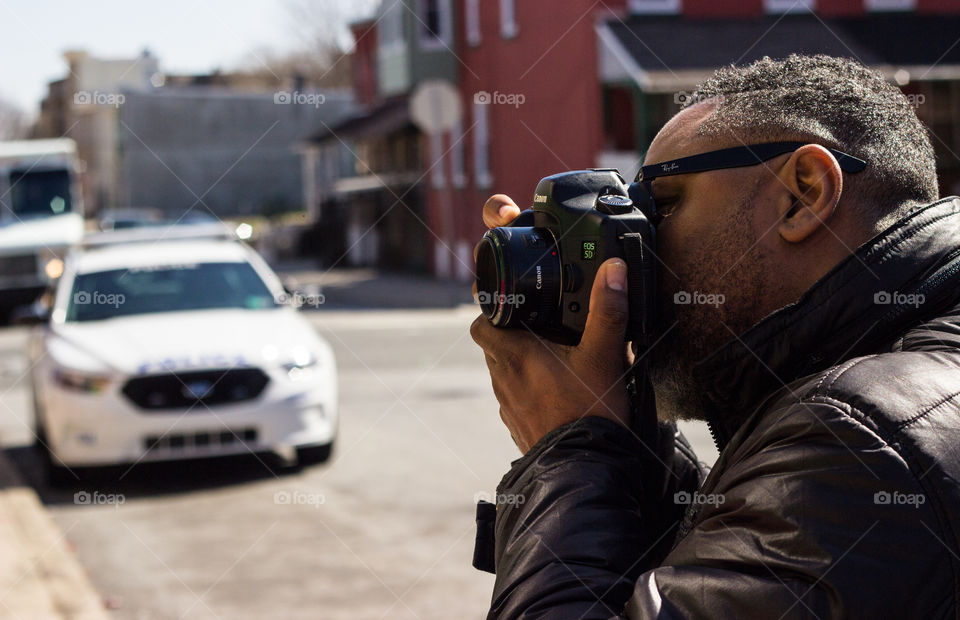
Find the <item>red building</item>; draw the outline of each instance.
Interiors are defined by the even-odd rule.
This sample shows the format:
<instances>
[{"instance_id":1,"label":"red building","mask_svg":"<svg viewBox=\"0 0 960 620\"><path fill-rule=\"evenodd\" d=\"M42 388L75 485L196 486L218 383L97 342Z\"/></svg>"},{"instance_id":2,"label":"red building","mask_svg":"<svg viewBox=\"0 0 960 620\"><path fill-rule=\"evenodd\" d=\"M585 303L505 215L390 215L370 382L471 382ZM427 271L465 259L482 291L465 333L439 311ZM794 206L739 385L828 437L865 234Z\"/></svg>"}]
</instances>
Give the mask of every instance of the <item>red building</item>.
<instances>
[{"instance_id":1,"label":"red building","mask_svg":"<svg viewBox=\"0 0 960 620\"><path fill-rule=\"evenodd\" d=\"M566 169L613 166L632 177L649 142L697 83L722 64L750 62L764 56L783 57L791 53L824 53L855 58L882 70L918 102L918 113L932 129L941 167L943 193L960 193L960 43L960 0L631 0L616 2L525 0L460 0L457 53L461 61L459 83L465 110L463 142L465 175L454 192L429 192L432 215L448 209L455 215L456 240L446 243L463 257L483 232L479 208L492 193L506 193L526 207L541 177ZM451 146L458 136L450 135L444 145Z\"/></svg>"},{"instance_id":2,"label":"red building","mask_svg":"<svg viewBox=\"0 0 960 620\"><path fill-rule=\"evenodd\" d=\"M606 3L607 8L593 0L567 0L561 3L538 0L505 1L463 0L459 32L461 65L459 86L464 105L465 182L451 208L456 215L457 246L472 259L472 248L484 230L480 218L480 206L493 193L507 193L522 206L530 203L537 182L544 176L565 170L596 166L605 146L603 91L599 88L596 22L623 13L624 1Z\"/></svg>"}]
</instances>

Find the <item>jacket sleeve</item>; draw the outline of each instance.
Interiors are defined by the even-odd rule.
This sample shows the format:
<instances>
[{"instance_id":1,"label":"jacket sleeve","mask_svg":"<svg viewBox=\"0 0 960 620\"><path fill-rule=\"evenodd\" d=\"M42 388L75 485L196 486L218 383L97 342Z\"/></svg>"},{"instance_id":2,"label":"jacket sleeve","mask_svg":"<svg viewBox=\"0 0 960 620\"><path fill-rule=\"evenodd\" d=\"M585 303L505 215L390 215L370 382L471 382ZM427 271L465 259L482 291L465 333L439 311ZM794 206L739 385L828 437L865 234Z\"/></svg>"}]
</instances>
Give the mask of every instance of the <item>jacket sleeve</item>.
<instances>
[{"instance_id":1,"label":"jacket sleeve","mask_svg":"<svg viewBox=\"0 0 960 620\"><path fill-rule=\"evenodd\" d=\"M512 466L498 487L497 496L506 500L496 510L495 585L489 618L609 618L622 610L640 574L659 563L671 547L683 509L672 501L672 495L682 490L692 493L700 484L703 472L686 442L673 425L659 425L658 436L645 442L619 424L597 417L588 417L552 431Z\"/></svg>"}]
</instances>

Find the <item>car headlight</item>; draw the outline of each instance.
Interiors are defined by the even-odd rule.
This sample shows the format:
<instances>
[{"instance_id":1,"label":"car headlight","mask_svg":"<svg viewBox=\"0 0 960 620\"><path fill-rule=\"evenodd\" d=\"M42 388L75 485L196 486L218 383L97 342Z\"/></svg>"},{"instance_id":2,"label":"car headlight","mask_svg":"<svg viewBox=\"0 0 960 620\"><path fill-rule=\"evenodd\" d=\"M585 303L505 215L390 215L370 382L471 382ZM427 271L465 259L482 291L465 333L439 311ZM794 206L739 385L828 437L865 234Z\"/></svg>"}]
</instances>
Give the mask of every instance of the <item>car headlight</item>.
<instances>
[{"instance_id":1,"label":"car headlight","mask_svg":"<svg viewBox=\"0 0 960 620\"><path fill-rule=\"evenodd\" d=\"M39 263L42 268L43 272L49 280L54 281L58 279L63 273L64 269L64 262L62 257L64 252L61 250L53 250L45 248L39 252Z\"/></svg>"},{"instance_id":2,"label":"car headlight","mask_svg":"<svg viewBox=\"0 0 960 620\"><path fill-rule=\"evenodd\" d=\"M45 273L50 280L56 280L63 274L64 264L62 260L58 258L51 258L46 263L44 267Z\"/></svg>"},{"instance_id":3,"label":"car headlight","mask_svg":"<svg viewBox=\"0 0 960 620\"><path fill-rule=\"evenodd\" d=\"M306 349L299 349L294 352L292 360L281 365L283 369L287 371L288 376L291 380L296 381L304 379L319 363L319 359L310 351Z\"/></svg>"},{"instance_id":4,"label":"car headlight","mask_svg":"<svg viewBox=\"0 0 960 620\"><path fill-rule=\"evenodd\" d=\"M64 388L89 393L100 393L109 385L110 378L100 375L96 375L69 370L61 368L56 368L53 373L53 379L59 385Z\"/></svg>"}]
</instances>

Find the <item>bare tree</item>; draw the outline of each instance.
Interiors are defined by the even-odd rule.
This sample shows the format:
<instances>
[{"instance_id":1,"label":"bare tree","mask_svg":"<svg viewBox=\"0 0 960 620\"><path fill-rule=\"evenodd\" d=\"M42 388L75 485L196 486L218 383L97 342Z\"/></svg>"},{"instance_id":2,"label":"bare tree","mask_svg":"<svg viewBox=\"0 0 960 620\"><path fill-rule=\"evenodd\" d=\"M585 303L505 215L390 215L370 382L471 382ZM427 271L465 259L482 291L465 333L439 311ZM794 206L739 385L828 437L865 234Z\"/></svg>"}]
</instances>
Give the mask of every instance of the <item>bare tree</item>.
<instances>
[{"instance_id":1,"label":"bare tree","mask_svg":"<svg viewBox=\"0 0 960 620\"><path fill-rule=\"evenodd\" d=\"M379 0L287 0L286 6L290 17L290 30L299 40L304 51L312 51L325 56L326 62L333 62L340 54L349 50L353 43L348 26L353 21L371 16L376 10Z\"/></svg>"},{"instance_id":2,"label":"bare tree","mask_svg":"<svg viewBox=\"0 0 960 620\"><path fill-rule=\"evenodd\" d=\"M297 79L307 86L326 88L348 87L351 82L349 56L353 43L349 27L349 22L373 15L380 0L286 0L290 36L296 43L291 51L279 52L268 50L257 50L250 53L244 63L247 73L258 75L267 82L273 80L282 82Z\"/></svg>"}]
</instances>

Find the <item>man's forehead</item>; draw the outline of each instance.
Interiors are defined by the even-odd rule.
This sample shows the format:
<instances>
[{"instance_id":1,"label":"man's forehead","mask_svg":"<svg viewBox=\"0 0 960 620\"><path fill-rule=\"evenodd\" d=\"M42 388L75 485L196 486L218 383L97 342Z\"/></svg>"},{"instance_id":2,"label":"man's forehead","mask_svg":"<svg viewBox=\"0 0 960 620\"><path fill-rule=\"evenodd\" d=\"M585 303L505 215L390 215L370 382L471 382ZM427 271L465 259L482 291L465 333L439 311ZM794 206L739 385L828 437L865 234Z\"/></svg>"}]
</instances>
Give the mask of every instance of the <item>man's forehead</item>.
<instances>
[{"instance_id":1,"label":"man's forehead","mask_svg":"<svg viewBox=\"0 0 960 620\"><path fill-rule=\"evenodd\" d=\"M675 159L711 150L711 138L699 135L697 131L700 125L715 109L715 104L707 102L692 106L681 111L670 119L662 128L652 142L645 156L644 165Z\"/></svg>"}]
</instances>

